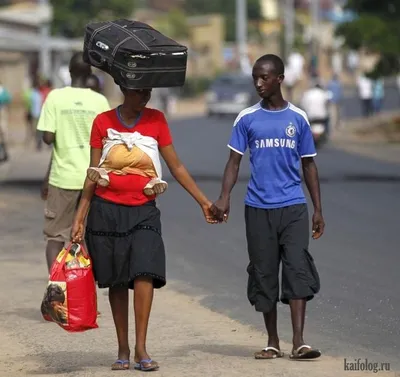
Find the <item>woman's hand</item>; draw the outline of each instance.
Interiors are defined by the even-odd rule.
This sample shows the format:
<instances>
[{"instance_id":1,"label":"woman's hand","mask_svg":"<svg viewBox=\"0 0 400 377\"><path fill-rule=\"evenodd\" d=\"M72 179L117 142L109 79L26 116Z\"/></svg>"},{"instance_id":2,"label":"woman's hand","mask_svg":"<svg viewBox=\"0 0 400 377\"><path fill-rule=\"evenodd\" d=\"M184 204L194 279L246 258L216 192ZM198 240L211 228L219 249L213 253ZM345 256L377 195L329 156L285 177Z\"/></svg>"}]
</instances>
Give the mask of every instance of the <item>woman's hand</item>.
<instances>
[{"instance_id":1,"label":"woman's hand","mask_svg":"<svg viewBox=\"0 0 400 377\"><path fill-rule=\"evenodd\" d=\"M84 222L79 220L74 220L72 227L71 234L71 241L74 243L81 243L83 239L84 227Z\"/></svg>"},{"instance_id":2,"label":"woman's hand","mask_svg":"<svg viewBox=\"0 0 400 377\"><path fill-rule=\"evenodd\" d=\"M201 205L204 216L206 221L210 224L215 224L220 222L216 219L211 210L213 203L210 201L208 201Z\"/></svg>"}]
</instances>

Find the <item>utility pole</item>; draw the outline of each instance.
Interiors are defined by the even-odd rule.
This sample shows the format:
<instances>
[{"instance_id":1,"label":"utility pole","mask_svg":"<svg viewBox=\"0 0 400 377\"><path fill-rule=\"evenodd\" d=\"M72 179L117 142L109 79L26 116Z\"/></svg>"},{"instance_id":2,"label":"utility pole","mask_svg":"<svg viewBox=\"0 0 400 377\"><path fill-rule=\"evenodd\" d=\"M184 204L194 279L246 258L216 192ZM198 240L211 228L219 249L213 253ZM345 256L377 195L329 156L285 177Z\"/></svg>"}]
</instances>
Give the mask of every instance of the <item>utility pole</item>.
<instances>
[{"instance_id":1,"label":"utility pole","mask_svg":"<svg viewBox=\"0 0 400 377\"><path fill-rule=\"evenodd\" d=\"M310 0L310 9L312 24L312 37L311 50L312 62L313 70L317 71L318 63L319 47L318 34L319 28L320 4L320 0Z\"/></svg>"},{"instance_id":2,"label":"utility pole","mask_svg":"<svg viewBox=\"0 0 400 377\"><path fill-rule=\"evenodd\" d=\"M40 26L40 35L41 45L39 53L39 67L40 75L44 78L52 78L51 65L51 53L49 45L50 33L50 23L48 20L44 20ZM45 7L51 6L48 0L39 0L39 5Z\"/></svg>"},{"instance_id":3,"label":"utility pole","mask_svg":"<svg viewBox=\"0 0 400 377\"><path fill-rule=\"evenodd\" d=\"M239 58L240 68L243 73L249 73L250 65L247 52L248 52L247 43L247 27L248 23L247 10L247 0L236 0L236 41L238 50Z\"/></svg>"},{"instance_id":4,"label":"utility pole","mask_svg":"<svg viewBox=\"0 0 400 377\"><path fill-rule=\"evenodd\" d=\"M284 57L286 62L293 48L295 36L295 5L294 0L284 0L284 8L283 15L285 30L285 46Z\"/></svg>"}]
</instances>

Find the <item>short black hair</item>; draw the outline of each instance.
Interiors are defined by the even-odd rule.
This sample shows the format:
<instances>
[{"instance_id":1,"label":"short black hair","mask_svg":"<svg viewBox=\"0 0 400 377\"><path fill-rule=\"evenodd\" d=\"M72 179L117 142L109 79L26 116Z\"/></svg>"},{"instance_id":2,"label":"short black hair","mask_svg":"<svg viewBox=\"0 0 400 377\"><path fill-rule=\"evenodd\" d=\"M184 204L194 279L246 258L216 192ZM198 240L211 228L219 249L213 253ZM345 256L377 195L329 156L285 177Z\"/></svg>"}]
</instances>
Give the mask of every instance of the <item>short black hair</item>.
<instances>
[{"instance_id":1,"label":"short black hair","mask_svg":"<svg viewBox=\"0 0 400 377\"><path fill-rule=\"evenodd\" d=\"M284 75L285 70L283 61L279 56L272 54L266 54L257 59L256 63L254 64L265 63L267 62L272 64L277 75Z\"/></svg>"},{"instance_id":2,"label":"short black hair","mask_svg":"<svg viewBox=\"0 0 400 377\"><path fill-rule=\"evenodd\" d=\"M87 78L92 73L91 66L83 60L83 52L77 52L75 53L74 53L70 61L69 68L69 72L70 70L71 77L83 78Z\"/></svg>"}]
</instances>

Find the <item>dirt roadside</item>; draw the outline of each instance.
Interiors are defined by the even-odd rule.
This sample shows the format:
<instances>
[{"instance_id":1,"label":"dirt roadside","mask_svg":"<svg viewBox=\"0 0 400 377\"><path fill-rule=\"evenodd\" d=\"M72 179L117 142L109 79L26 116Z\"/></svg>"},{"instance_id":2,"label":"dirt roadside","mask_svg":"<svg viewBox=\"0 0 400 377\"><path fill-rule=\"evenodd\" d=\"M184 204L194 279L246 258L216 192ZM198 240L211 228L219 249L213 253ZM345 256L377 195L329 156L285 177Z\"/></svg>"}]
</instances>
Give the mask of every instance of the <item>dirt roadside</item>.
<instances>
[{"instance_id":1,"label":"dirt roadside","mask_svg":"<svg viewBox=\"0 0 400 377\"><path fill-rule=\"evenodd\" d=\"M2 304L0 308L0 376L36 376L87 377L91 376L102 377L111 376L109 367L115 358L116 344L112 318L104 292L99 292L99 305L102 315L99 319L99 329L80 334L69 334L54 324L43 322L39 309L47 279L43 253L44 247L41 235L43 204L37 197L24 190L15 190L11 198L10 190L0 189L0 206L2 215L0 219L1 238L0 249L0 297ZM306 374L312 377L335 377L349 375L344 369L344 359L325 356L315 362L298 362L289 360L290 345L286 343L280 344L286 354L285 358L272 361L254 360L253 353L265 345L266 337L261 333L201 306L198 302L202 297L194 298L176 293L173 288L177 282L170 282L167 288L156 292L150 326L148 349L162 367L156 375L164 377L202 376L206 375L210 377L260 376L296 377ZM349 376L366 376L361 372L353 371ZM371 373L375 375L395 376L395 373ZM133 343L133 330L130 337ZM129 371L124 374L140 372Z\"/></svg>"},{"instance_id":2,"label":"dirt roadside","mask_svg":"<svg viewBox=\"0 0 400 377\"><path fill-rule=\"evenodd\" d=\"M400 111L393 111L368 118L357 118L343 122L342 128L338 130L333 130L331 137L331 143L336 148L354 154L382 161L387 162L400 164L400 142L398 142L400 135L396 133L391 134L387 133L387 125L391 119L400 117Z\"/></svg>"}]
</instances>

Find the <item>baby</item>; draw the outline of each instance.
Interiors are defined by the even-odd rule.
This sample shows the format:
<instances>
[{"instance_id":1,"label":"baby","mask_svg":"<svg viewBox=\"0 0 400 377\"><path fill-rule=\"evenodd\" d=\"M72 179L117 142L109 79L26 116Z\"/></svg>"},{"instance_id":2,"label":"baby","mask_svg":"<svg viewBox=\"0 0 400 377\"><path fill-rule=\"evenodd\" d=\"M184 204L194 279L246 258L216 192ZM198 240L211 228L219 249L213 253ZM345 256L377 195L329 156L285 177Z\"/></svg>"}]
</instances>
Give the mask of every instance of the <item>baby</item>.
<instances>
[{"instance_id":1,"label":"baby","mask_svg":"<svg viewBox=\"0 0 400 377\"><path fill-rule=\"evenodd\" d=\"M146 196L159 195L166 191L168 184L161 179L161 166L158 149L158 143L153 137L143 136L139 132L129 133L120 133L112 129L108 129L108 137L103 140L103 144L102 157L97 168L93 167L89 168L87 172L88 178L103 187L107 187L110 182L109 173L120 175L135 174L151 178L143 191Z\"/></svg>"}]
</instances>

